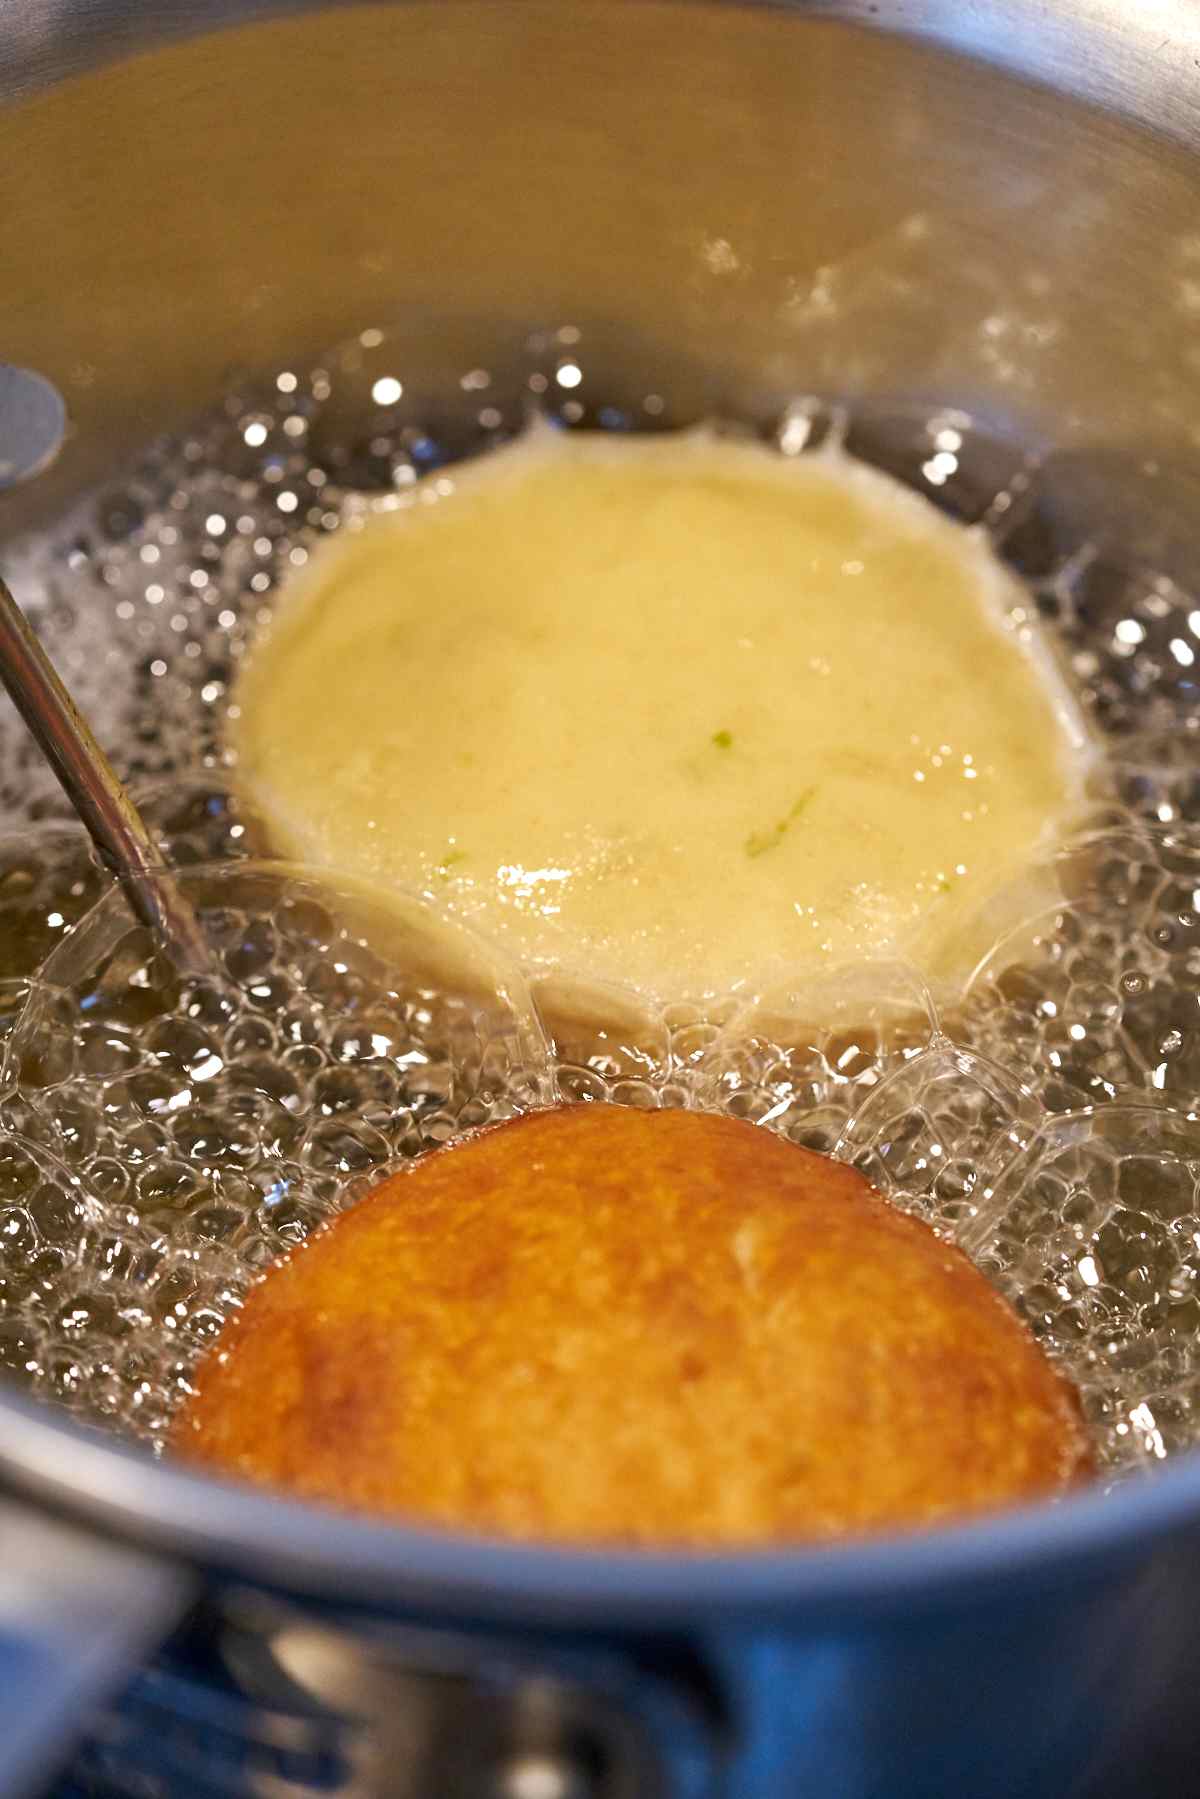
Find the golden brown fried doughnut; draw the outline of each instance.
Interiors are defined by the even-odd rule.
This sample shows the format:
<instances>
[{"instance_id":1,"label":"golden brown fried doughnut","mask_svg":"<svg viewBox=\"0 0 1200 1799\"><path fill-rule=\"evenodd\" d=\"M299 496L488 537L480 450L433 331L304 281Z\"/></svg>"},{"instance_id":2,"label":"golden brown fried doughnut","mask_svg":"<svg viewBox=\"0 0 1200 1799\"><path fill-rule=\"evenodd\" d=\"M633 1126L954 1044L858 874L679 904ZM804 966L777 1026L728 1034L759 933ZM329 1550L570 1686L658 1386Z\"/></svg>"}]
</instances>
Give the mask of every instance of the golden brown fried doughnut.
<instances>
[{"instance_id":1,"label":"golden brown fried doughnut","mask_svg":"<svg viewBox=\"0 0 1200 1799\"><path fill-rule=\"evenodd\" d=\"M515 1537L647 1545L726 1545L822 1539L956 1517L1058 1490L1087 1470L1090 1461L1076 1398L1016 1317L962 1253L889 1205L854 1170L727 1117L593 1105L537 1112L427 1157L392 1179L263 1279L200 1370L197 1395L176 1426L174 1447L194 1462L350 1508Z\"/></svg>"}]
</instances>

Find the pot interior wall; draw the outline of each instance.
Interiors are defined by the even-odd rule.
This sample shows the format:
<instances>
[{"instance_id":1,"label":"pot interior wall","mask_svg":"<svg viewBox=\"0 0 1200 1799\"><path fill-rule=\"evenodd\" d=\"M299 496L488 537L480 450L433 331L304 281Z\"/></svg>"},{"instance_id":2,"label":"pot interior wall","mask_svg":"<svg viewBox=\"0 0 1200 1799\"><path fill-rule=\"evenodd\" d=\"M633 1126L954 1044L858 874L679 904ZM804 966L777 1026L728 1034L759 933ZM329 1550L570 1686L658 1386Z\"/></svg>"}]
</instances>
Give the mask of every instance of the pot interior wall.
<instances>
[{"instance_id":1,"label":"pot interior wall","mask_svg":"<svg viewBox=\"0 0 1200 1799\"><path fill-rule=\"evenodd\" d=\"M659 357L691 369L697 408L754 409L798 390L919 396L971 407L1061 444L1153 447L1185 466L1200 410L1200 258L1195 169L1183 152L1051 93L908 42L835 21L746 8L462 3L340 8L229 31L132 58L13 105L0 118L0 203L7 275L0 295L0 360L43 370L66 394L75 431L54 473L0 497L0 536L11 534L111 468L131 446L217 397L235 371L311 354L368 324L410 320L415 365L461 372L488 343L568 320L650 371Z\"/></svg>"}]
</instances>

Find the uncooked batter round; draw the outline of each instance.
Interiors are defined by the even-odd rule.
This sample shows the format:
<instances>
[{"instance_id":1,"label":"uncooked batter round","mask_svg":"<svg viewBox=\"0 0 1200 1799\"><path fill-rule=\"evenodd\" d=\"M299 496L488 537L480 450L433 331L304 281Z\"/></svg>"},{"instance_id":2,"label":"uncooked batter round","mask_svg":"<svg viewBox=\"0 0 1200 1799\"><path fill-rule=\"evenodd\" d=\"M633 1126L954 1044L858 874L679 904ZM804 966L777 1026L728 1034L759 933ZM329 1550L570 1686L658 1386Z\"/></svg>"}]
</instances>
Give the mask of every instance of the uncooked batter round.
<instances>
[{"instance_id":1,"label":"uncooked batter round","mask_svg":"<svg viewBox=\"0 0 1200 1799\"><path fill-rule=\"evenodd\" d=\"M699 433L634 439L540 428L520 443L420 483L403 511L342 535L316 554L241 677L230 731L242 783L278 849L381 886L422 892L503 943L526 964L629 985L658 1000L764 990L777 981L882 956L915 959L933 979L964 975L996 931L973 943L966 921L1069 812L1080 794L1083 732L1044 654L1008 616L1023 598L983 541L886 477L835 453L789 459L761 445Z\"/></svg>"},{"instance_id":2,"label":"uncooked batter round","mask_svg":"<svg viewBox=\"0 0 1200 1799\"><path fill-rule=\"evenodd\" d=\"M347 1507L512 1537L579 1542L718 1545L811 1540L944 1520L1059 1490L1090 1465L1076 1398L1017 1319L963 1254L890 1206L855 1171L731 1118L678 1111L646 1112L596 1105L538 1112L431 1155L390 1180L263 1280L198 1372L198 1394L176 1426L175 1449L206 1466Z\"/></svg>"}]
</instances>

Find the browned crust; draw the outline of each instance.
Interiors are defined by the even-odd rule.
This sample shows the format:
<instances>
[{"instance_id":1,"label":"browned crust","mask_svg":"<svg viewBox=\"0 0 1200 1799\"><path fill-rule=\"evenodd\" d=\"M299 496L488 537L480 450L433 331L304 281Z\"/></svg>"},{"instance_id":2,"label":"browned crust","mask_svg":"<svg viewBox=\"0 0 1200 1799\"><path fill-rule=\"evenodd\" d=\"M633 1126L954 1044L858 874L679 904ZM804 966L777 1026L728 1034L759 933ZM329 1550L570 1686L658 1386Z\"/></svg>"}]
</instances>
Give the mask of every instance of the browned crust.
<instances>
[{"instance_id":1,"label":"browned crust","mask_svg":"<svg viewBox=\"0 0 1200 1799\"><path fill-rule=\"evenodd\" d=\"M581 1106L534 1113L428 1157L391 1179L264 1279L201 1368L198 1393L174 1431L174 1448L190 1460L348 1507L529 1538L666 1545L808 1540L936 1521L1058 1491L1091 1468L1076 1395L965 1256L889 1205L855 1171L736 1120L705 1114Z\"/></svg>"}]
</instances>

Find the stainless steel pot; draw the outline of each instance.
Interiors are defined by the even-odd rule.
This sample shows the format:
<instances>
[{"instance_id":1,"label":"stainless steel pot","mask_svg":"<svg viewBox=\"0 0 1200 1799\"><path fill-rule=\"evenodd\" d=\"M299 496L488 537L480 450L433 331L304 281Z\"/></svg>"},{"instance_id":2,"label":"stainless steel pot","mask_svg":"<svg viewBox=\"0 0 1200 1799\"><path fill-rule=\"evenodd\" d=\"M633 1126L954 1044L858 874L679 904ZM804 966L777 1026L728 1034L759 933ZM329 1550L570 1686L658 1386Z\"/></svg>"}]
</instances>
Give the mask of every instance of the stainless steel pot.
<instances>
[{"instance_id":1,"label":"stainless steel pot","mask_svg":"<svg viewBox=\"0 0 1200 1799\"><path fill-rule=\"evenodd\" d=\"M431 358L453 357L455 318L470 313L509 326L577 317L690 363L707 405L737 394L740 410L796 390L927 398L968 406L1056 449L1068 466L1126 471L1124 529L1178 568L1191 557L1200 412L1200 12L1182 0L819 0L767 9L715 5L478 3L316 8L211 0L147 9L113 0L12 0L0 27L0 360L44 374L65 397L73 432L50 470L0 495L0 540L50 516L131 448L221 393L229 371L319 350L375 314L421 318ZM0 1785L30 1787L149 1650L186 1615L270 1718L252 1760L224 1760L216 1689L190 1736L150 1718L159 1792L340 1790L434 1795L838 1795L840 1799L1184 1791L1151 1752L1193 1716L1186 1671L1200 1648L1200 1462L1184 1457L1152 1482L938 1534L816 1553L692 1556L541 1552L361 1523L188 1476L7 1397L0 1401L0 1469L7 1492L0 1541ZM288 1763L300 1719L315 1760ZM363 1735L337 1736L343 1714L366 1721Z\"/></svg>"}]
</instances>

